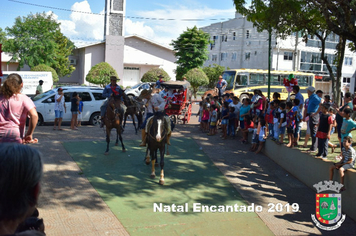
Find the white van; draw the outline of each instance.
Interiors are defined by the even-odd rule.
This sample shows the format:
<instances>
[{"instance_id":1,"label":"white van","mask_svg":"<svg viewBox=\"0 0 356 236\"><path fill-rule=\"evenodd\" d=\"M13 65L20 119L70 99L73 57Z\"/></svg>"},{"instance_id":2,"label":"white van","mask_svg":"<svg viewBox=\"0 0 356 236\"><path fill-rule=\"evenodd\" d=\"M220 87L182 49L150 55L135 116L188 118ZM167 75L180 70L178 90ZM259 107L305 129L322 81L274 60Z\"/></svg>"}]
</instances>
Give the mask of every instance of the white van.
<instances>
[{"instance_id":1,"label":"white van","mask_svg":"<svg viewBox=\"0 0 356 236\"><path fill-rule=\"evenodd\" d=\"M73 92L77 92L81 98L84 105L82 116L82 122L88 122L93 125L100 125L100 107L106 98L102 96L103 88L96 87L76 86L70 87L62 87L64 95L66 108L66 113L63 114L63 121L71 121L72 115L70 110L71 108L71 100ZM38 125L48 122L53 122L55 118L54 105L55 107L55 95L57 92L57 87L56 89L50 90L44 93L38 95L32 98L36 107L39 119L38 121Z\"/></svg>"},{"instance_id":2,"label":"white van","mask_svg":"<svg viewBox=\"0 0 356 236\"><path fill-rule=\"evenodd\" d=\"M20 75L23 81L23 89L21 93L31 96L35 95L36 91L36 87L39 85L39 81L43 79L44 82L42 86L43 91L45 92L52 89L53 87L53 83L52 74L51 72L33 71L3 71L3 76L0 76L1 80L1 85L5 81L9 74L16 73Z\"/></svg>"}]
</instances>

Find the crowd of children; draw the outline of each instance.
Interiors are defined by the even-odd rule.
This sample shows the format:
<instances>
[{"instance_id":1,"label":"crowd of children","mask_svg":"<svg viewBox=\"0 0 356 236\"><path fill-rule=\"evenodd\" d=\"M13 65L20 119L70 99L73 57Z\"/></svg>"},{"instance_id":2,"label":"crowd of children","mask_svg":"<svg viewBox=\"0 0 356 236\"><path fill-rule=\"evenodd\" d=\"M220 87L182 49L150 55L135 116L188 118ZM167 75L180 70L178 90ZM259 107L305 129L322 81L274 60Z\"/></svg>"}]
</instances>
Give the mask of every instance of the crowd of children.
<instances>
[{"instance_id":1,"label":"crowd of children","mask_svg":"<svg viewBox=\"0 0 356 236\"><path fill-rule=\"evenodd\" d=\"M330 137L337 127L340 142L341 156L340 155L341 162L333 166L330 170L331 177L334 168L342 172L351 165L354 166L356 153L350 145L345 146L345 139L347 143L351 137L351 131L356 129L356 122L351 119L353 105L349 103L352 98L347 92L345 96L344 106L339 108L330 100L330 96L326 95L324 101L322 98L323 92L319 90L315 92L313 87L309 87L308 91L309 98L304 101L304 99L299 92L299 87L296 87L296 97L287 102L282 102L280 98L280 94L276 92L273 94L273 98L269 103L260 90L254 90L253 94L243 97L241 101L233 94L224 94L222 98L217 97L207 97L204 101L200 102L200 109L197 115L201 124L200 128L210 136L217 134L217 127L221 126L221 138L226 139L230 138L235 139L236 131L240 129L242 133L241 143L248 144L248 133L252 134L251 146L250 150L256 153L260 153L267 138L291 148L298 147L300 139L303 122L306 122L308 128L305 137L305 143L300 146L306 148L309 137L312 137L317 150L308 150L311 152L317 152L315 156L321 158L326 158L328 155L328 148L330 147L333 154L337 145L330 143ZM288 142L284 143L285 133L288 138ZM341 123L336 121L339 115L341 118ZM341 167L346 163L348 164L345 168ZM312 106L315 112L310 112ZM317 120L317 124L311 123Z\"/></svg>"}]
</instances>

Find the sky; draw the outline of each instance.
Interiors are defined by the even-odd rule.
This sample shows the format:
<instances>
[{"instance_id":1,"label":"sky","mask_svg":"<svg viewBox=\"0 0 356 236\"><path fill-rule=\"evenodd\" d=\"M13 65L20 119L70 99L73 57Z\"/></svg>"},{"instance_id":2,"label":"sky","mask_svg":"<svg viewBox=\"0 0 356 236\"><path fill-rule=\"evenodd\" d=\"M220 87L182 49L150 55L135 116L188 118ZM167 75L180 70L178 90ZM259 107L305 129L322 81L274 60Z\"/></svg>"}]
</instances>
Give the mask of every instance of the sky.
<instances>
[{"instance_id":1,"label":"sky","mask_svg":"<svg viewBox=\"0 0 356 236\"><path fill-rule=\"evenodd\" d=\"M185 30L194 26L201 27L234 18L235 14L235 9L232 0L148 0L126 0L126 12L124 22L125 31L124 34L126 36L135 34L167 46ZM103 40L104 25L104 12L105 0L86 0L82 1L68 0L49 1L41 0L0 0L1 7L2 11L0 23L0 28L12 27L17 16L26 16L31 13L44 12L48 13L53 13L54 18L61 24L61 29L62 33L73 41L78 46L98 42ZM173 20L153 20L152 18L175 19ZM135 17L142 17L150 19L135 19ZM186 20L188 19L200 19L198 20ZM86 12L81 13L77 11Z\"/></svg>"}]
</instances>

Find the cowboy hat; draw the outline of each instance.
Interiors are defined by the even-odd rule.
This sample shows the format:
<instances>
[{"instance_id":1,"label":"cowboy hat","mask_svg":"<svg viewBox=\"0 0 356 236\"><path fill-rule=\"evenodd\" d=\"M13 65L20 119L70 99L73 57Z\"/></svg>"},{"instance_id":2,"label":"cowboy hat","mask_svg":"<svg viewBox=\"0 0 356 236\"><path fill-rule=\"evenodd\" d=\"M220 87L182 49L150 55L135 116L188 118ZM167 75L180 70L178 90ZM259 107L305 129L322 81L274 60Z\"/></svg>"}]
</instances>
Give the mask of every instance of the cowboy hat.
<instances>
[{"instance_id":1,"label":"cowboy hat","mask_svg":"<svg viewBox=\"0 0 356 236\"><path fill-rule=\"evenodd\" d=\"M119 79L115 76L110 76L110 80L116 80L117 81Z\"/></svg>"},{"instance_id":2,"label":"cowboy hat","mask_svg":"<svg viewBox=\"0 0 356 236\"><path fill-rule=\"evenodd\" d=\"M158 78L164 78L164 76L160 74L159 76L158 74Z\"/></svg>"}]
</instances>

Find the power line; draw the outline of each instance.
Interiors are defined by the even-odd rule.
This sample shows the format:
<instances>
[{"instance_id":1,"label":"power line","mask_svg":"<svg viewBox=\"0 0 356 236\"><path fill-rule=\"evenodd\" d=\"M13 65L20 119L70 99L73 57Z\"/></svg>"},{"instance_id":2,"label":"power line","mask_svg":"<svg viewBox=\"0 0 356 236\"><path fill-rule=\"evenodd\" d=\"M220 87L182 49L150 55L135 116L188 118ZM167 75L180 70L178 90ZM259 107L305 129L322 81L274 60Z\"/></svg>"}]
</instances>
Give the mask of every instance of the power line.
<instances>
[{"instance_id":1,"label":"power line","mask_svg":"<svg viewBox=\"0 0 356 236\"><path fill-rule=\"evenodd\" d=\"M123 16L123 18L131 19L148 20L168 21L204 21L208 20L212 21L225 20L230 20L234 18L220 18L204 19L200 18L192 19L185 19L165 18L152 18L148 17L132 16ZM84 14L99 15L103 16L106 14L102 13L97 13L81 11L74 10L56 7L43 5L31 3L24 2L16 0L7 0L9 1L18 3L28 5L45 8L63 11L79 13Z\"/></svg>"}]
</instances>

